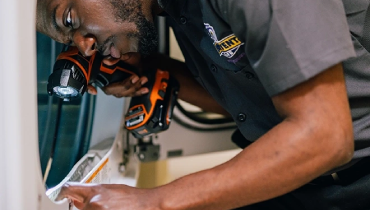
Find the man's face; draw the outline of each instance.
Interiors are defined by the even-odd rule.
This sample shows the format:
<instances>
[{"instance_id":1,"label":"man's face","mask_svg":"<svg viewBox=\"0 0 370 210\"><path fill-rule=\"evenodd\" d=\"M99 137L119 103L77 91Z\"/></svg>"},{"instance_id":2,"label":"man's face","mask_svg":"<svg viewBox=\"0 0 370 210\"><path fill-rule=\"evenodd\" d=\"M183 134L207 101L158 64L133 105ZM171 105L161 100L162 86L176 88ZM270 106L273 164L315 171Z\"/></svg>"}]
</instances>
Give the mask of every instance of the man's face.
<instances>
[{"instance_id":1,"label":"man's face","mask_svg":"<svg viewBox=\"0 0 370 210\"><path fill-rule=\"evenodd\" d=\"M122 55L129 52L140 52L144 54L148 54L155 49L157 41L157 35L153 23L149 1L135 0L38 0L37 11L37 30L62 43L70 43L77 46L82 53L87 56L91 55L95 50L99 50L103 55L118 58Z\"/></svg>"}]
</instances>

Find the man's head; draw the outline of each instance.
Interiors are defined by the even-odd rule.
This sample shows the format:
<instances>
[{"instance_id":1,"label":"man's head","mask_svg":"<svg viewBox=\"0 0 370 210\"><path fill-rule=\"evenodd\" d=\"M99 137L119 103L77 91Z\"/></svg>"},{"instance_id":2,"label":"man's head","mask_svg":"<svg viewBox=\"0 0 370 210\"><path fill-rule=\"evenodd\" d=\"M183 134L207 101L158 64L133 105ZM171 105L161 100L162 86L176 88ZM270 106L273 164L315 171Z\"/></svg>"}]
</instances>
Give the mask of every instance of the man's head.
<instances>
[{"instance_id":1,"label":"man's head","mask_svg":"<svg viewBox=\"0 0 370 210\"><path fill-rule=\"evenodd\" d=\"M157 34L153 22L152 12L154 1L150 0L37 0L37 8L36 27L38 31L47 35L59 42L64 43L71 43L77 46L81 52L86 56L91 56L97 49L104 55L118 58L122 55L129 52L139 52L146 55L155 49L157 42Z\"/></svg>"}]
</instances>

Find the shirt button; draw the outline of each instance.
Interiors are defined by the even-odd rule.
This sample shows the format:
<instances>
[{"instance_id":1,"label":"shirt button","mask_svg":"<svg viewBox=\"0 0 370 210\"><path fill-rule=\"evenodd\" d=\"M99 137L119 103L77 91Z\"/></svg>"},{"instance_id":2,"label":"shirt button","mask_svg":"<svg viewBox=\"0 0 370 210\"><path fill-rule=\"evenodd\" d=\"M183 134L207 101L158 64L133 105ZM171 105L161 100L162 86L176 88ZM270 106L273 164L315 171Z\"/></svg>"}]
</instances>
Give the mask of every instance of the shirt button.
<instances>
[{"instance_id":1,"label":"shirt button","mask_svg":"<svg viewBox=\"0 0 370 210\"><path fill-rule=\"evenodd\" d=\"M238 119L240 122L244 122L246 119L246 114L242 113L239 113L238 115Z\"/></svg>"},{"instance_id":2,"label":"shirt button","mask_svg":"<svg viewBox=\"0 0 370 210\"><path fill-rule=\"evenodd\" d=\"M253 73L247 72L246 71L245 75L247 79L251 79L255 77L254 76Z\"/></svg>"},{"instance_id":3,"label":"shirt button","mask_svg":"<svg viewBox=\"0 0 370 210\"><path fill-rule=\"evenodd\" d=\"M180 19L180 23L182 24L186 24L187 22L187 18L183 16L181 16Z\"/></svg>"},{"instance_id":4,"label":"shirt button","mask_svg":"<svg viewBox=\"0 0 370 210\"><path fill-rule=\"evenodd\" d=\"M216 72L218 71L217 67L213 64L211 66L211 71Z\"/></svg>"}]
</instances>

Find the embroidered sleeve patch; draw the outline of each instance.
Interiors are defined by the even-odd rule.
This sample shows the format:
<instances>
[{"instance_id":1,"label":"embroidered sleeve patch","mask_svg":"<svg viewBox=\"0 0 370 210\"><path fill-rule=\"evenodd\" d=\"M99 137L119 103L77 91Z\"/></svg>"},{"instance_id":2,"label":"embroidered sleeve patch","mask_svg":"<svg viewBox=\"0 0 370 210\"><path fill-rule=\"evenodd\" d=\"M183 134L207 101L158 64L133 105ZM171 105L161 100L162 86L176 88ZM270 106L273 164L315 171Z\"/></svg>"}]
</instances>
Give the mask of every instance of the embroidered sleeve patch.
<instances>
[{"instance_id":1,"label":"embroidered sleeve patch","mask_svg":"<svg viewBox=\"0 0 370 210\"><path fill-rule=\"evenodd\" d=\"M207 23L204 23L206 29L208 33L208 34L212 39L214 41L213 44L218 52L220 56L224 56L228 58L232 58L239 49L241 45L245 45L233 34L231 34L225 37L220 40L218 40L217 36L213 27Z\"/></svg>"}]
</instances>

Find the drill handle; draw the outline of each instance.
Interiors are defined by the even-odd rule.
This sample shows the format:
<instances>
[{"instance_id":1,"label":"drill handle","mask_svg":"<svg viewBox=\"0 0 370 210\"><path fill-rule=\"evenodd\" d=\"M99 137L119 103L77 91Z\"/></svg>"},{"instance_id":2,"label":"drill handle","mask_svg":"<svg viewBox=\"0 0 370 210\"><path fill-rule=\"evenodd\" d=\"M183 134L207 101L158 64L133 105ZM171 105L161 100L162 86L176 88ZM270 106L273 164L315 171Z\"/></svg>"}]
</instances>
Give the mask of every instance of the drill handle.
<instances>
[{"instance_id":1,"label":"drill handle","mask_svg":"<svg viewBox=\"0 0 370 210\"><path fill-rule=\"evenodd\" d=\"M94 83L101 88L113 83L122 81L132 76L133 75L139 75L139 72L137 68L120 60L116 64L112 65L107 65L102 62L103 58L103 56L99 55L95 55L97 56L94 61L92 67L91 65L92 70L91 72L90 83ZM94 69L98 70L100 71L94 71L96 70Z\"/></svg>"}]
</instances>

